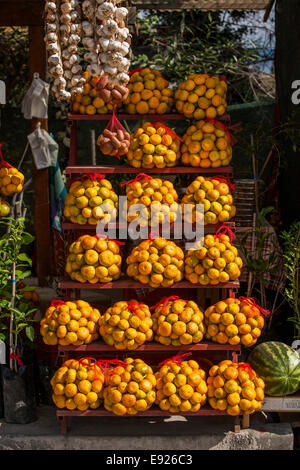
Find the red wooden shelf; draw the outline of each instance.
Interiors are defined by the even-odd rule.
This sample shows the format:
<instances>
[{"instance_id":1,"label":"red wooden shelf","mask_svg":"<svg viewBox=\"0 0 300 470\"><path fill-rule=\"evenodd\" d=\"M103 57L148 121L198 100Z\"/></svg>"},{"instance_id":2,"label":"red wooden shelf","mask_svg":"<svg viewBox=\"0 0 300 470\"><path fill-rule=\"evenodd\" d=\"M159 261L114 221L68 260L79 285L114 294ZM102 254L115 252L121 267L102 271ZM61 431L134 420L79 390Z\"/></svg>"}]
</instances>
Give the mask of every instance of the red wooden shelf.
<instances>
[{"instance_id":1,"label":"red wooden shelf","mask_svg":"<svg viewBox=\"0 0 300 470\"><path fill-rule=\"evenodd\" d=\"M107 173L112 174L116 173L121 174L139 173L143 172L151 174L178 174L188 173L209 174L220 174L233 175L233 170L232 166L221 167L217 168L205 168L184 166L182 167L158 168L148 169L139 168L135 168L130 166L122 165L116 166L70 166L66 167L65 172L68 175L72 174L91 173Z\"/></svg>"},{"instance_id":2,"label":"red wooden shelf","mask_svg":"<svg viewBox=\"0 0 300 470\"><path fill-rule=\"evenodd\" d=\"M161 115L153 114L149 114L145 115L135 114L117 113L117 118L120 120L139 120L154 121L177 120L186 120L190 121L190 119L181 114L173 113ZM98 114L90 115L72 114L68 114L68 120L73 121L80 121L85 120L83 121L106 120L110 120L113 114Z\"/></svg>"},{"instance_id":3,"label":"red wooden shelf","mask_svg":"<svg viewBox=\"0 0 300 470\"><path fill-rule=\"evenodd\" d=\"M238 345L222 344L210 342L202 342L195 344L177 346L169 345L169 346L154 342L146 343L134 350L119 350L101 341L97 341L90 344L78 346L62 346L58 345L58 352L61 353L72 351L73 352L114 352L119 354L122 353L138 353L142 351L145 352L164 352L164 353L180 351L180 352L195 351L240 351L242 346Z\"/></svg>"},{"instance_id":4,"label":"red wooden shelf","mask_svg":"<svg viewBox=\"0 0 300 470\"><path fill-rule=\"evenodd\" d=\"M76 231L78 230L91 231L95 232L96 230L97 225L93 225L85 224L86 225L78 224L74 224L70 222L63 222L62 224L62 228L64 231L71 230ZM128 223L124 221L125 222L110 222L109 224L111 229L121 229L127 228L128 224ZM222 225L225 225L223 223L219 223L217 224L208 224L204 226L204 229L214 230L218 230ZM235 222L226 222L226 226L228 226L231 230L235 230ZM106 225L102 226L108 228L106 223ZM176 222L172 226L176 226Z\"/></svg>"},{"instance_id":5,"label":"red wooden shelf","mask_svg":"<svg viewBox=\"0 0 300 470\"><path fill-rule=\"evenodd\" d=\"M136 417L143 417L166 416L174 416L178 415L185 416L195 416L228 415L225 411L215 410L211 408L205 406L197 412L187 412L171 413L165 410L161 410L157 407L153 407L148 410L143 412L139 412L135 415L125 415L121 417L125 417L129 418L133 416ZM57 417L63 416L67 417L74 416L80 417L87 416L99 416L120 417L109 411L102 408L95 410L90 409L85 411L76 410L72 411L63 409L57 409L56 413Z\"/></svg>"},{"instance_id":6,"label":"red wooden shelf","mask_svg":"<svg viewBox=\"0 0 300 470\"><path fill-rule=\"evenodd\" d=\"M61 280L58 284L58 288L63 289L152 289L152 287L146 284L143 284L133 279L126 278L124 279L120 279L112 282L106 283L98 283L94 284L88 283L82 283L70 280ZM187 288L195 289L216 288L223 288L235 289L239 288L239 281L233 281L226 283L215 285L208 284L208 285L193 284L185 280L174 284L166 289ZM163 287L157 287L163 289Z\"/></svg>"}]
</instances>

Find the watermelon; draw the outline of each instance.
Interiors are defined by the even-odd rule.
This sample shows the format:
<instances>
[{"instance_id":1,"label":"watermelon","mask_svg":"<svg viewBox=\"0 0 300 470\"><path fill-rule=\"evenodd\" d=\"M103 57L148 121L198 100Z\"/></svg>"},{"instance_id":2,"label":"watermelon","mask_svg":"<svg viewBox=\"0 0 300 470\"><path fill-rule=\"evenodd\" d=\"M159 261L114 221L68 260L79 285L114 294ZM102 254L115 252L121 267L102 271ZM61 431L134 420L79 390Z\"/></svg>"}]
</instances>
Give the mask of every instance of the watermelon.
<instances>
[{"instance_id":1,"label":"watermelon","mask_svg":"<svg viewBox=\"0 0 300 470\"><path fill-rule=\"evenodd\" d=\"M262 343L255 347L248 357L248 361L254 370L265 382L265 394L272 396L280 396L294 394L300 387L300 356L296 351L282 342L271 341Z\"/></svg>"}]
</instances>

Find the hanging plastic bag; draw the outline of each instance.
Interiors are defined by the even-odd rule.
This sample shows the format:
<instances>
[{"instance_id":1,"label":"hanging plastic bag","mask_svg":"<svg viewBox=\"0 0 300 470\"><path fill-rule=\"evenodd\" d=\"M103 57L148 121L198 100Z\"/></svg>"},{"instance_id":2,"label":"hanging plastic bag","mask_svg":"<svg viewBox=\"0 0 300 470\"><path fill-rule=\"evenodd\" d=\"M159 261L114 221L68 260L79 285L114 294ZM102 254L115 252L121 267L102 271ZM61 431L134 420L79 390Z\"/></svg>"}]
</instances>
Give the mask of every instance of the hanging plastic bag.
<instances>
[{"instance_id":1,"label":"hanging plastic bag","mask_svg":"<svg viewBox=\"0 0 300 470\"><path fill-rule=\"evenodd\" d=\"M38 170L47 168L51 166L52 162L50 149L50 145L56 147L58 153L58 146L54 140L50 136L47 131L41 128L39 123L37 123L36 130L27 136L28 140L30 144L35 164Z\"/></svg>"},{"instance_id":2,"label":"hanging plastic bag","mask_svg":"<svg viewBox=\"0 0 300 470\"><path fill-rule=\"evenodd\" d=\"M2 152L2 144L0 144L0 193L5 196L11 196L22 191L24 182L24 176L18 169L14 167L6 161L4 160Z\"/></svg>"},{"instance_id":3,"label":"hanging plastic bag","mask_svg":"<svg viewBox=\"0 0 300 470\"><path fill-rule=\"evenodd\" d=\"M35 73L33 80L22 102L21 109L25 119L39 118L44 119L48 118L48 108L49 88L49 84L40 79L38 73Z\"/></svg>"},{"instance_id":4,"label":"hanging plastic bag","mask_svg":"<svg viewBox=\"0 0 300 470\"><path fill-rule=\"evenodd\" d=\"M127 154L129 149L130 143L130 135L122 125L116 117L114 109L113 110L113 114L108 124L104 130L99 136L97 140L97 144L100 148L101 152L105 155L115 156L120 159L120 156Z\"/></svg>"}]
</instances>

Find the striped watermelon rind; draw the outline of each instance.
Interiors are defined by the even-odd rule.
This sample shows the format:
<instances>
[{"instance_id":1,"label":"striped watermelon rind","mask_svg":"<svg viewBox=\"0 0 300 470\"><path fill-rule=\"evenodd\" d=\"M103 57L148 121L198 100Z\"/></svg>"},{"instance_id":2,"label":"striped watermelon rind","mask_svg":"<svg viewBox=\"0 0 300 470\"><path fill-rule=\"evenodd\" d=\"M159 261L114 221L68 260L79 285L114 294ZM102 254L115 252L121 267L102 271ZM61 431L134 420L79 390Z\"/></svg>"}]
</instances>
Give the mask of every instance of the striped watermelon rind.
<instances>
[{"instance_id":1,"label":"striped watermelon rind","mask_svg":"<svg viewBox=\"0 0 300 470\"><path fill-rule=\"evenodd\" d=\"M265 394L272 396L281 396L293 394L300 389L300 356L295 350L283 343L274 341L261 343L251 352L248 358L248 361L254 370L265 382Z\"/></svg>"}]
</instances>

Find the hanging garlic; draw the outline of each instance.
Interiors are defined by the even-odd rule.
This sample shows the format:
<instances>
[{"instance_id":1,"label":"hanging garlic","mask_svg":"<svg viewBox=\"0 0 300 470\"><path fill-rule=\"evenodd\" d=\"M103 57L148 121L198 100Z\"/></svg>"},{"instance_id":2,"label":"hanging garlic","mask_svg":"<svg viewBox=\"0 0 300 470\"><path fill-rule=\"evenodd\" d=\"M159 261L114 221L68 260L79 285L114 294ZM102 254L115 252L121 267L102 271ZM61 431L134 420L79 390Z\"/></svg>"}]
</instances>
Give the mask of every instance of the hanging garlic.
<instances>
[{"instance_id":1,"label":"hanging garlic","mask_svg":"<svg viewBox=\"0 0 300 470\"><path fill-rule=\"evenodd\" d=\"M82 43L85 48L91 50L89 51L93 51L95 47L95 43L94 39L93 39L90 37L84 37L82 41Z\"/></svg>"},{"instance_id":2,"label":"hanging garlic","mask_svg":"<svg viewBox=\"0 0 300 470\"><path fill-rule=\"evenodd\" d=\"M84 31L85 36L92 37L94 32L92 24L91 24L87 21L83 21L81 25L82 27L83 33Z\"/></svg>"},{"instance_id":3,"label":"hanging garlic","mask_svg":"<svg viewBox=\"0 0 300 470\"><path fill-rule=\"evenodd\" d=\"M78 54L74 54L69 57L69 62L72 67L75 64L79 63L80 59L80 56Z\"/></svg>"},{"instance_id":4,"label":"hanging garlic","mask_svg":"<svg viewBox=\"0 0 300 470\"><path fill-rule=\"evenodd\" d=\"M57 9L56 4L55 2L47 2L47 9L53 11L51 12L56 12Z\"/></svg>"},{"instance_id":5,"label":"hanging garlic","mask_svg":"<svg viewBox=\"0 0 300 470\"><path fill-rule=\"evenodd\" d=\"M80 71L81 73L82 69L81 65L77 64L75 65L73 65L72 69L71 67L71 72L76 75L79 74Z\"/></svg>"},{"instance_id":6,"label":"hanging garlic","mask_svg":"<svg viewBox=\"0 0 300 470\"><path fill-rule=\"evenodd\" d=\"M99 6L96 12L96 17L101 20L109 19L113 18L114 14L115 14L116 8L112 3L106 1Z\"/></svg>"},{"instance_id":7,"label":"hanging garlic","mask_svg":"<svg viewBox=\"0 0 300 470\"><path fill-rule=\"evenodd\" d=\"M60 58L58 54L53 54L55 55L51 55L48 57L48 61L49 65L54 66L58 65L60 62Z\"/></svg>"},{"instance_id":8,"label":"hanging garlic","mask_svg":"<svg viewBox=\"0 0 300 470\"><path fill-rule=\"evenodd\" d=\"M58 31L57 30L57 27L55 23L48 23L47 28L47 29L49 33L54 32Z\"/></svg>"},{"instance_id":9,"label":"hanging garlic","mask_svg":"<svg viewBox=\"0 0 300 470\"><path fill-rule=\"evenodd\" d=\"M61 10L63 14L67 14L71 12L72 8L72 5L69 3L62 3L60 6Z\"/></svg>"},{"instance_id":10,"label":"hanging garlic","mask_svg":"<svg viewBox=\"0 0 300 470\"><path fill-rule=\"evenodd\" d=\"M103 69L101 69L99 65L95 63L96 64L91 64L87 66L87 70L90 75L96 77L102 76L103 74Z\"/></svg>"},{"instance_id":11,"label":"hanging garlic","mask_svg":"<svg viewBox=\"0 0 300 470\"><path fill-rule=\"evenodd\" d=\"M97 61L98 57L96 53L92 52L87 52L89 53L84 54L84 60L89 63L97 63Z\"/></svg>"},{"instance_id":12,"label":"hanging garlic","mask_svg":"<svg viewBox=\"0 0 300 470\"><path fill-rule=\"evenodd\" d=\"M126 8L122 7L118 7L116 10L116 19L119 20L123 20L123 22L126 18L128 14L128 10Z\"/></svg>"},{"instance_id":13,"label":"hanging garlic","mask_svg":"<svg viewBox=\"0 0 300 470\"><path fill-rule=\"evenodd\" d=\"M54 13L55 12L48 12L46 16L46 21L51 24L56 21L56 17Z\"/></svg>"}]
</instances>

